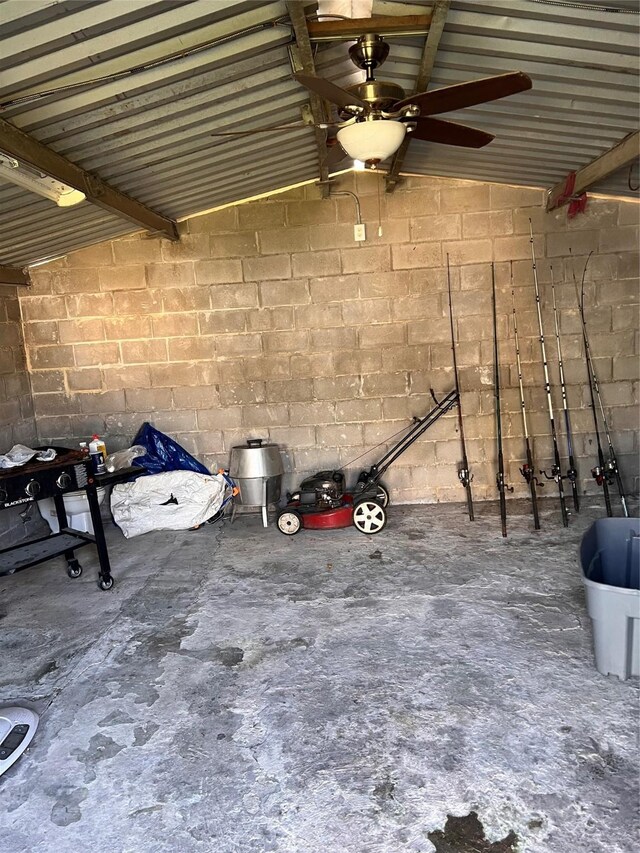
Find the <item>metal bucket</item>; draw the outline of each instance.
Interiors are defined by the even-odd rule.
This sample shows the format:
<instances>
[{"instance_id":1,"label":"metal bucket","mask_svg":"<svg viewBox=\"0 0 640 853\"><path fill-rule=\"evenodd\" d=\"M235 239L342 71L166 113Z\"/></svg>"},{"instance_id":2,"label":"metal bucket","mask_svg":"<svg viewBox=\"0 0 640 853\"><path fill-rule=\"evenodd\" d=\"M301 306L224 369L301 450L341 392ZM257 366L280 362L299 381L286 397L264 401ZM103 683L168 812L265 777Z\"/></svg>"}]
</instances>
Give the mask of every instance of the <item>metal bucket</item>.
<instances>
[{"instance_id":1,"label":"metal bucket","mask_svg":"<svg viewBox=\"0 0 640 853\"><path fill-rule=\"evenodd\" d=\"M248 439L247 444L232 447L230 457L229 475L236 483L240 491L237 501L244 506L259 506L263 508L263 518L265 517L267 505L277 503L280 498L284 470L278 444L264 444L262 439Z\"/></svg>"}]
</instances>

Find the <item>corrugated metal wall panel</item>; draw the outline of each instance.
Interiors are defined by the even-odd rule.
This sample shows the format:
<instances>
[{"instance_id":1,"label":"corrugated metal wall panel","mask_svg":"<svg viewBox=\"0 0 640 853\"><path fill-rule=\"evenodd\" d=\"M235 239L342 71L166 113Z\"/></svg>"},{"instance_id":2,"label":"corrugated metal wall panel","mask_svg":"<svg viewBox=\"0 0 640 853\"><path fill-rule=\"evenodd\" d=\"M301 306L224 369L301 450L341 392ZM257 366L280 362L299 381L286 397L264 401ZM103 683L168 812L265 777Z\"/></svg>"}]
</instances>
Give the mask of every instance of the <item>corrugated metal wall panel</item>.
<instances>
[{"instance_id":1,"label":"corrugated metal wall panel","mask_svg":"<svg viewBox=\"0 0 640 853\"><path fill-rule=\"evenodd\" d=\"M317 177L318 165L313 131L304 129L230 138L211 135L217 132L299 122L308 93L292 79L287 47L292 38L284 1L250 2L243 0L76 0L72 3L43 0L5 0L0 3L0 100L2 116L70 159L167 216L180 219L206 209ZM638 15L573 9L527 0L511 0L508 4L483 0L453 0L430 84L433 88L522 68L535 80L532 92L444 116L497 133L496 141L479 152L414 141L404 162L407 172L549 186L610 147L637 126L638 60ZM21 265L137 229L125 221L85 202L77 209L59 210L53 204L7 184L0 184L0 263ZM424 39L391 39L391 55L379 75L412 91ZM360 75L346 57L346 45L321 45L316 56L317 73L346 86ZM373 13L409 14L432 4L374 0ZM630 195L626 169L599 185L598 190ZM67 87L39 98L37 93Z\"/></svg>"}]
</instances>

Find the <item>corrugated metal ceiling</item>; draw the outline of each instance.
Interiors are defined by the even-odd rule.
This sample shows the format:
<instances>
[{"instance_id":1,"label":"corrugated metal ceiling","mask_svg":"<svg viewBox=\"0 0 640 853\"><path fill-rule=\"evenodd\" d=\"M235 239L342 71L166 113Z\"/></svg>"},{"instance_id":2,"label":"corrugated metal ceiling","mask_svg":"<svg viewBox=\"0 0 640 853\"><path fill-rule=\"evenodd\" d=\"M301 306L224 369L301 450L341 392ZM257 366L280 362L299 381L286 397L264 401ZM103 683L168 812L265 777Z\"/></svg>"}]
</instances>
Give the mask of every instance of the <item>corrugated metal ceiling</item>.
<instances>
[{"instance_id":1,"label":"corrugated metal ceiling","mask_svg":"<svg viewBox=\"0 0 640 853\"><path fill-rule=\"evenodd\" d=\"M0 99L2 103L65 86L65 90L5 107L0 115L61 154L168 217L182 218L226 203L317 177L318 165L313 131L304 129L237 138L213 137L215 132L297 122L309 94L292 79L287 46L292 41L285 3L224 0L62 0L6 0L0 3ZM499 2L453 0L432 77L434 87L519 69L533 76L533 91L445 117L495 132L498 138L484 150L469 151L413 141L403 167L408 172L550 186L637 128L638 68L638 15L565 8L526 0ZM132 231L131 224L86 202L68 210L4 182L0 186L0 264L19 266ZM379 75L411 91L424 39L391 39L391 54ZM343 58L345 46L320 46L317 58L318 73L346 85L355 68ZM373 13L412 14L430 5L375 0ZM627 170L598 187L600 191L627 194Z\"/></svg>"}]
</instances>

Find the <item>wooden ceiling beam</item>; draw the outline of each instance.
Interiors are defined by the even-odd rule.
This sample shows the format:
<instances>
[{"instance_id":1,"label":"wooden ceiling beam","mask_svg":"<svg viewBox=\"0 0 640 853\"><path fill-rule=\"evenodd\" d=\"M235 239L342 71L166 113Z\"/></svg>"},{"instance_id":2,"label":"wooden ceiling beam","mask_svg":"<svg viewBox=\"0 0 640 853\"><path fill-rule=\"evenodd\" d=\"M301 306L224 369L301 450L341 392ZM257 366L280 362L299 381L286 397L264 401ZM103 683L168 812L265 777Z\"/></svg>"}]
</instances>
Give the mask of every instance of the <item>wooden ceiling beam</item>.
<instances>
[{"instance_id":1,"label":"wooden ceiling beam","mask_svg":"<svg viewBox=\"0 0 640 853\"><path fill-rule=\"evenodd\" d=\"M294 32L297 50L297 58L301 66L299 70L304 73L316 76L315 65L309 33L304 4L296 0L287 0L286 5ZM327 137L326 131L316 125L326 122L324 103L320 97L313 93L309 93L310 98L309 102L314 125L314 133L318 156L320 188L323 198L328 197L330 188L328 181L328 168L327 161L328 151L326 141Z\"/></svg>"},{"instance_id":2,"label":"wooden ceiling beam","mask_svg":"<svg viewBox=\"0 0 640 853\"><path fill-rule=\"evenodd\" d=\"M570 184L566 179L557 184L548 191L546 210L550 211L560 207L569 202L572 198L580 195L592 186L635 160L640 154L640 132L636 131L628 135L620 142L571 175Z\"/></svg>"},{"instance_id":3,"label":"wooden ceiling beam","mask_svg":"<svg viewBox=\"0 0 640 853\"><path fill-rule=\"evenodd\" d=\"M30 286L31 282L27 270L18 268L4 266L0 266L0 285L9 285Z\"/></svg>"},{"instance_id":4,"label":"wooden ceiling beam","mask_svg":"<svg viewBox=\"0 0 640 853\"><path fill-rule=\"evenodd\" d=\"M413 36L426 35L431 25L433 10L427 14L404 16L380 16L368 18L357 18L342 20L331 19L323 20L308 20L307 25L310 38L312 42L330 41L353 40L364 34L377 34L383 37L398 36Z\"/></svg>"},{"instance_id":5,"label":"wooden ceiling beam","mask_svg":"<svg viewBox=\"0 0 640 853\"><path fill-rule=\"evenodd\" d=\"M88 201L116 216L130 221L154 234L158 234L173 240L179 240L178 230L176 222L152 210L142 203L111 186L97 176L85 170L0 117L0 151L26 163L49 176L84 193Z\"/></svg>"},{"instance_id":6,"label":"wooden ceiling beam","mask_svg":"<svg viewBox=\"0 0 640 853\"><path fill-rule=\"evenodd\" d=\"M426 91L429 82L433 71L436 55L444 28L450 5L451 0L436 0L432 13L432 19L424 47L419 70L415 83L413 94ZM392 160L390 168L385 179L385 190L389 193L393 192L399 181L399 176L411 139L412 134L408 133Z\"/></svg>"}]
</instances>

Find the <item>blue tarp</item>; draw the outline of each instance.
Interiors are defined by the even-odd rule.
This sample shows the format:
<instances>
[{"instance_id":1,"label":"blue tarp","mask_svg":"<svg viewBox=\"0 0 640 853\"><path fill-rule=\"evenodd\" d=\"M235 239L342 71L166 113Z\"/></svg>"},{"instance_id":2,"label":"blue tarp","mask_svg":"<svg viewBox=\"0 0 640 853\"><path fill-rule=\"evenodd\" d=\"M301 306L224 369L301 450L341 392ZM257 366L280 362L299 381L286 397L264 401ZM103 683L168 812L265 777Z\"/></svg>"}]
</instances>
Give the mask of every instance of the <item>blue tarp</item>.
<instances>
[{"instance_id":1,"label":"blue tarp","mask_svg":"<svg viewBox=\"0 0 640 853\"><path fill-rule=\"evenodd\" d=\"M147 451L145 455L134 459L132 464L143 468L150 474L154 474L177 470L190 470L210 476L210 471L175 441L165 434L155 428L150 423L144 422L131 444L144 446Z\"/></svg>"}]
</instances>

